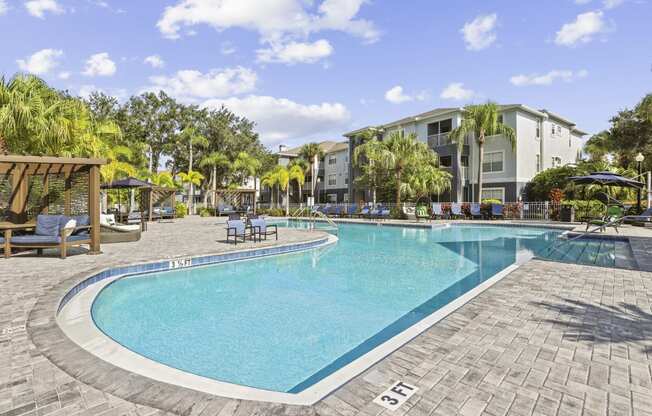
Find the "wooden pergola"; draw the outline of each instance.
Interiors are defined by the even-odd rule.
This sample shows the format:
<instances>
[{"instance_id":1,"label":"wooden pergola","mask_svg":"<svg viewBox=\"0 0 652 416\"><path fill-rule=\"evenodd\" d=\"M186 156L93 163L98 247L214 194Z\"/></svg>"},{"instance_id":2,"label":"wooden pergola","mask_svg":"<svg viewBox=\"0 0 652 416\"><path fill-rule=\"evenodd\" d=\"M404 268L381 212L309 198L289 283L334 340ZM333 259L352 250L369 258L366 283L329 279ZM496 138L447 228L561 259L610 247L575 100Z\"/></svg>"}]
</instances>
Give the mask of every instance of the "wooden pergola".
<instances>
[{"instance_id":1,"label":"wooden pergola","mask_svg":"<svg viewBox=\"0 0 652 416\"><path fill-rule=\"evenodd\" d=\"M172 188L159 186L151 186L146 194L145 199L148 200L148 220L151 222L154 218L153 212L155 206L161 206L165 205L166 201L173 210L175 206L175 196L177 191L176 188Z\"/></svg>"},{"instance_id":2,"label":"wooden pergola","mask_svg":"<svg viewBox=\"0 0 652 416\"><path fill-rule=\"evenodd\" d=\"M34 222L39 214L60 214L71 216L87 214L90 218L91 226L90 233L91 237L90 254L100 253L100 167L108 162L103 159L69 158L9 155L0 155L0 227L9 228L13 225L29 224Z\"/></svg>"}]
</instances>

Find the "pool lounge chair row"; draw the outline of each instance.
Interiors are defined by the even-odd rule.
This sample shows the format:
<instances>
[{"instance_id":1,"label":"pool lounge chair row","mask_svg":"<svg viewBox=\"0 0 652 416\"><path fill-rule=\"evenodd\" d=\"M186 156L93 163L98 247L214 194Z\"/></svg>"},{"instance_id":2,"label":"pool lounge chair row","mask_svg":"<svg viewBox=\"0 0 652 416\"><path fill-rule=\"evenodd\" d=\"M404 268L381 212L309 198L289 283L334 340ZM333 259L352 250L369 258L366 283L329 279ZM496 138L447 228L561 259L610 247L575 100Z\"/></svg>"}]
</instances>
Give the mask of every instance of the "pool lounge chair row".
<instances>
[{"instance_id":1,"label":"pool lounge chair row","mask_svg":"<svg viewBox=\"0 0 652 416\"><path fill-rule=\"evenodd\" d=\"M375 207L365 206L360 210L358 212L358 206L354 204L347 207L339 206L315 206L312 208L312 212L320 212L325 215L330 217L351 218L380 219L379 220L391 218L391 212L389 208L384 206L379 206Z\"/></svg>"},{"instance_id":2,"label":"pool lounge chair row","mask_svg":"<svg viewBox=\"0 0 652 416\"><path fill-rule=\"evenodd\" d=\"M489 212L484 212L480 203L473 203L469 204L469 215L467 216L464 212L460 203L451 203L449 212L445 211L442 203L432 203L432 213L429 219L464 219L468 218L473 219L504 219L504 209L502 204L491 204ZM424 218L421 214L417 219Z\"/></svg>"}]
</instances>

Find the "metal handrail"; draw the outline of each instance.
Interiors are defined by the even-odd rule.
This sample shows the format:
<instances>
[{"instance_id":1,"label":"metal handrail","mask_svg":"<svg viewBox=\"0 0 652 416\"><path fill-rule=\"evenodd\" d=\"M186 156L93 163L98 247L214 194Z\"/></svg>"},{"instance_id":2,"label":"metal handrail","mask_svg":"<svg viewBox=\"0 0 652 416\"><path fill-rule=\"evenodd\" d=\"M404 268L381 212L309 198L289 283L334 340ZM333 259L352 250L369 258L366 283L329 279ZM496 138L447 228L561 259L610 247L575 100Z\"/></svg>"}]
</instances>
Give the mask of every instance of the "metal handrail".
<instances>
[{"instance_id":1,"label":"metal handrail","mask_svg":"<svg viewBox=\"0 0 652 416\"><path fill-rule=\"evenodd\" d=\"M325 220L326 220L327 223L333 227L339 232L339 228L337 224L330 218L323 213L319 211L315 211L311 214L313 214L313 229L314 227L314 218L319 217Z\"/></svg>"},{"instance_id":2,"label":"metal handrail","mask_svg":"<svg viewBox=\"0 0 652 416\"><path fill-rule=\"evenodd\" d=\"M597 226L593 229L580 234L573 237L562 240L558 246L552 245L547 253L549 254L556 251L559 251L562 245L567 244L571 242L579 239L589 234L593 234L601 230L614 225L620 222L622 222L623 218L618 218L604 224Z\"/></svg>"}]
</instances>

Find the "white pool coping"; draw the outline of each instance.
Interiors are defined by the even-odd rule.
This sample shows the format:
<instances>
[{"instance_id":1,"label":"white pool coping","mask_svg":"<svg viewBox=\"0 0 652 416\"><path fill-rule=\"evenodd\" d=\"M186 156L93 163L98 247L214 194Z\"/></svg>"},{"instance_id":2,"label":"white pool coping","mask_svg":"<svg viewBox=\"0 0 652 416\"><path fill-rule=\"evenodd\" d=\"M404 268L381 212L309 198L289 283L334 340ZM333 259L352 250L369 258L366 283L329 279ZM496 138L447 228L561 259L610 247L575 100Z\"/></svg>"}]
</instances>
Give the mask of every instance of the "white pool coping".
<instances>
[{"instance_id":1,"label":"white pool coping","mask_svg":"<svg viewBox=\"0 0 652 416\"><path fill-rule=\"evenodd\" d=\"M154 380L210 394L229 398L295 405L313 405L349 381L365 371L492 286L526 262L534 256L525 256L463 295L457 298L435 312L312 385L299 393L276 392L224 382L186 372L150 359L132 351L113 340L97 328L91 316L91 308L94 300L101 290L122 276L111 277L90 285L71 298L57 314L57 323L66 335L74 342L87 351L100 359L125 370ZM316 248L337 243L337 237L331 235L326 243ZM281 255L293 254L299 251L295 251ZM257 259L253 258L239 261L248 261Z\"/></svg>"}]
</instances>

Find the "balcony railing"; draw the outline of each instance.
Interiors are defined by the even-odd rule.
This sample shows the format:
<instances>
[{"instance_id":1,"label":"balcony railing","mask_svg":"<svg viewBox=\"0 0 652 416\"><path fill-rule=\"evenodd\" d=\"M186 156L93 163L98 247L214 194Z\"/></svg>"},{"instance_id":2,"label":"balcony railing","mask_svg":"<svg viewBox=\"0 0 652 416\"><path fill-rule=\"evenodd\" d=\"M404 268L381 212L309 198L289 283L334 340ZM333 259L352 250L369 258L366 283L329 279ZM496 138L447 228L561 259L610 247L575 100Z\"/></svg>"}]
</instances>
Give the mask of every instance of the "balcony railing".
<instances>
[{"instance_id":1,"label":"balcony railing","mask_svg":"<svg viewBox=\"0 0 652 416\"><path fill-rule=\"evenodd\" d=\"M428 143L429 147L434 147L447 145L451 143L451 141L448 133L444 133L440 134L437 134L428 136Z\"/></svg>"}]
</instances>

